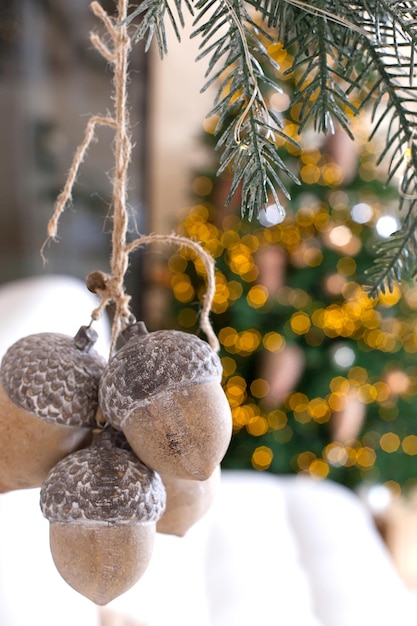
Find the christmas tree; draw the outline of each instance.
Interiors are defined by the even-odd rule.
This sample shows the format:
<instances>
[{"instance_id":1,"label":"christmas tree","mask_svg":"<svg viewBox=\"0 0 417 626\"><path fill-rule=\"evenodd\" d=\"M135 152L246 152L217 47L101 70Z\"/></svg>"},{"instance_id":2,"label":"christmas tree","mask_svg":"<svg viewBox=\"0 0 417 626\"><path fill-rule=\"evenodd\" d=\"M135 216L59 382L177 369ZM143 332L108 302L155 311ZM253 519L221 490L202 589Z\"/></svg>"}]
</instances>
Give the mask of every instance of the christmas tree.
<instances>
[{"instance_id":1,"label":"christmas tree","mask_svg":"<svg viewBox=\"0 0 417 626\"><path fill-rule=\"evenodd\" d=\"M345 146L340 132L328 140L298 149L283 141L286 161L303 183L291 186L292 201L283 220L274 203L260 213L260 222L239 218L239 197L222 213L227 174L217 180L214 172L198 172L192 182L197 201L180 225L182 234L200 241L217 260L217 284L212 319L221 344L225 389L233 412L234 436L223 466L229 468L251 468L279 473L306 473L319 479L328 477L353 487L360 482L384 483L397 492L412 486L415 480L415 459L417 444L414 413L417 406L417 370L414 364L417 342L415 311L417 307L417 288L406 283L392 285L392 290L371 299L364 288L364 273L373 263L376 247L388 236L397 187L385 187L375 166L375 147L366 142L366 120L355 124L358 152L352 152L352 142ZM173 323L187 331L196 331L199 301L204 289L204 268L186 251L171 258L169 282L176 302ZM297 133L297 107L292 106L282 118L286 133ZM210 143L214 120L208 120L205 138ZM277 45L276 52L284 63L286 52Z\"/></svg>"}]
</instances>

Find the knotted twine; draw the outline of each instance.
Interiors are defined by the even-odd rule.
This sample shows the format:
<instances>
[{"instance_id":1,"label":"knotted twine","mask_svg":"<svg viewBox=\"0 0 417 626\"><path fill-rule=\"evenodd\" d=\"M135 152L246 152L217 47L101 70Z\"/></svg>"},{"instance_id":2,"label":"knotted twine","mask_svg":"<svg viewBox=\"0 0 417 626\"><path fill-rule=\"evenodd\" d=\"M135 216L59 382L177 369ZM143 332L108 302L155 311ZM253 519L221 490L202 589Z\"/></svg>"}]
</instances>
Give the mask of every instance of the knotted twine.
<instances>
[{"instance_id":1,"label":"knotted twine","mask_svg":"<svg viewBox=\"0 0 417 626\"><path fill-rule=\"evenodd\" d=\"M111 274L95 272L87 277L100 299L98 306L92 311L92 320L98 320L107 306L113 302L115 306L112 328L110 354L114 351L118 337L121 331L132 322L133 316L129 307L130 297L124 290L124 278L129 265L129 255L141 246L157 242L187 247L194 251L204 264L207 278L207 287L204 295L199 318L199 326L206 335L210 346L218 353L219 343L211 325L209 317L215 292L215 276L214 259L195 241L175 234L165 235L152 234L140 237L127 244L128 218L127 197L128 167L131 159L132 147L129 129L129 116L127 102L127 84L129 57L131 49L131 41L126 23L128 4L128 0L118 0L118 13L117 20L113 20L97 1L91 2L91 10L103 23L112 42L111 48L95 33L90 33L90 42L113 68L114 106L114 116L93 115L88 121L83 139L76 151L64 186L57 199L53 214L47 225L47 239L41 249L42 258L47 241L56 239L59 219L66 206L72 199L72 192L80 166L94 137L97 126L107 126L115 129L114 150L115 164L112 182L112 212L113 222L110 266Z\"/></svg>"}]
</instances>

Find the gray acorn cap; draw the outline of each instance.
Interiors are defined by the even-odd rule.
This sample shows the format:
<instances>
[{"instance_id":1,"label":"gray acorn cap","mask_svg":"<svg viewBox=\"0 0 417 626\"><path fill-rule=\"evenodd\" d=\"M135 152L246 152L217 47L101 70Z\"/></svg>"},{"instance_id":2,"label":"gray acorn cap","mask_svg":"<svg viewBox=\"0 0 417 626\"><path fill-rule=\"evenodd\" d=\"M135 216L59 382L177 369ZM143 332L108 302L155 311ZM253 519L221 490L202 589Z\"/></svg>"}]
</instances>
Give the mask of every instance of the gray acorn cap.
<instances>
[{"instance_id":1,"label":"gray acorn cap","mask_svg":"<svg viewBox=\"0 0 417 626\"><path fill-rule=\"evenodd\" d=\"M86 333L72 337L57 333L40 333L27 336L19 340L8 349L2 360L0 372L0 381L9 398L18 406L45 421L70 426L92 427L96 425L95 418L98 405L98 388L99 380L105 366L105 361L91 346L92 342L85 338Z\"/></svg>"},{"instance_id":2,"label":"gray acorn cap","mask_svg":"<svg viewBox=\"0 0 417 626\"><path fill-rule=\"evenodd\" d=\"M160 330L158 331L133 334L108 363L101 379L99 390L99 403L104 416L113 426L120 428L124 420L136 406L156 395L174 388L183 387L213 381L221 381L222 369L220 358L207 342L192 334L175 330Z\"/></svg>"},{"instance_id":3,"label":"gray acorn cap","mask_svg":"<svg viewBox=\"0 0 417 626\"><path fill-rule=\"evenodd\" d=\"M162 516L166 502L165 490L159 475L143 464L133 452L115 446L111 438L106 438L107 434L105 430L94 440L92 445L69 455L56 464L42 485L40 496L41 513L51 522L74 523L102 523L106 525L145 522L155 522Z\"/></svg>"}]
</instances>

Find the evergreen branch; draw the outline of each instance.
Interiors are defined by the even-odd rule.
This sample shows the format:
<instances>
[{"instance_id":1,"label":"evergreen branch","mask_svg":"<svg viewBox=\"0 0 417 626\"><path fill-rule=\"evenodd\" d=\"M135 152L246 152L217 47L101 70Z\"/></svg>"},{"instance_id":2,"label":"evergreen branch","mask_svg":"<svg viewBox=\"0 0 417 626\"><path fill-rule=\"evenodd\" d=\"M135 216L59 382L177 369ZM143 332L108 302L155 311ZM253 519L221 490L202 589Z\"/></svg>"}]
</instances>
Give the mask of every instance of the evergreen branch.
<instances>
[{"instance_id":1,"label":"evergreen branch","mask_svg":"<svg viewBox=\"0 0 417 626\"><path fill-rule=\"evenodd\" d=\"M373 80L368 86L368 93L361 103L361 109L374 99L372 118L373 128L370 136L370 140L383 130L385 134L384 147L378 156L377 165L388 158L387 169L387 182L392 181L403 169L404 173L399 185L399 209L405 213L402 228L378 245L373 265L367 272L367 277L373 282L369 289L372 295L392 289L393 281L416 275L417 251L415 233L417 222L417 153L414 141L417 131L417 118L416 114L417 90L410 83L410 74L413 60L398 56L398 25L393 23L376 26L381 18L374 14L376 32L378 32L378 41L374 42L367 38L363 39L357 51L361 56L366 58L365 66L369 76L373 76ZM387 2L380 2L380 6L386 7Z\"/></svg>"},{"instance_id":2,"label":"evergreen branch","mask_svg":"<svg viewBox=\"0 0 417 626\"><path fill-rule=\"evenodd\" d=\"M134 37L136 42L146 38L146 42L145 51L148 51L155 35L157 41L160 57L163 58L168 51L166 32L166 26L167 18L171 23L178 41L181 39L181 30L184 26L184 18L183 3L191 16L194 13L192 3L188 0L174 0L175 8L175 13L167 0L143 0L128 16L122 23L128 24L132 23L135 19L140 18L140 23L137 27Z\"/></svg>"},{"instance_id":3,"label":"evergreen branch","mask_svg":"<svg viewBox=\"0 0 417 626\"><path fill-rule=\"evenodd\" d=\"M202 89L206 89L216 81L220 81L213 107L209 115L218 115L218 122L214 133L218 136L216 149L222 151L219 164L218 175L228 167L234 176L226 202L229 203L236 192L241 191L241 213L250 219L269 203L271 194L274 203L281 207L276 189L280 189L285 196L289 195L282 178L282 174L294 182L298 180L280 157L275 141L276 134L295 144L294 140L285 135L280 121L268 108L261 89L263 84L281 91L276 82L266 75L263 65L276 66L263 45L262 39L267 40L271 37L253 21L245 9L242 0L200 0L196 6L199 12L195 21L196 26L200 23L191 36L201 36L200 52L198 59L209 57L208 68L206 72L207 81Z\"/></svg>"},{"instance_id":4,"label":"evergreen branch","mask_svg":"<svg viewBox=\"0 0 417 626\"><path fill-rule=\"evenodd\" d=\"M416 235L417 223L417 215L414 219L407 221L402 228L394 233L388 238L375 247L376 256L371 267L366 270L365 274L371 284L366 287L371 297L377 297L380 292L385 293L387 289L393 291L394 282L399 282L405 278L408 279L414 278L417 274L416 257L417 259L417 239ZM415 205L417 200L412 200L411 204ZM408 215L412 213L410 208Z\"/></svg>"}]
</instances>

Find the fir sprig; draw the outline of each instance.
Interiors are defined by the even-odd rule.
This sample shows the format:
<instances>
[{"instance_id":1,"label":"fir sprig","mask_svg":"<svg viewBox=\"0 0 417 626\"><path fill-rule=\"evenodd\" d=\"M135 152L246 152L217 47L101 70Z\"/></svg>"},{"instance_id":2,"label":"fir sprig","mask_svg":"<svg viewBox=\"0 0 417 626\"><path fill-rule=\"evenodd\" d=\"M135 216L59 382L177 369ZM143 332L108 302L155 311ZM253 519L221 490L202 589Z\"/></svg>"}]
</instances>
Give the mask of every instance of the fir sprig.
<instances>
[{"instance_id":1,"label":"fir sprig","mask_svg":"<svg viewBox=\"0 0 417 626\"><path fill-rule=\"evenodd\" d=\"M274 68L274 63L262 43L262 38L268 38L268 34L260 29L249 15L240 0L224 0L220 3L209 0L200 0L196 6L199 12L195 21L196 25L203 22L194 32L192 36L202 36L199 59L209 56L209 61L206 76L208 80L203 90L217 80L218 88L213 110L209 113L218 117L215 133L218 137L217 149L222 150L218 175L229 167L234 176L226 203L230 201L239 188L241 192L242 215L247 215L250 219L272 200L279 209L281 205L277 192L279 188L288 198L288 193L282 178L282 173L297 183L297 178L281 158L275 140L277 135L299 147L296 142L284 133L281 121L268 107L262 93L263 86L280 90L279 86L269 78L262 66L263 62ZM206 19L207 11L214 8L210 19ZM218 66L221 59L220 69L212 70ZM231 115L233 120L229 123Z\"/></svg>"},{"instance_id":2,"label":"fir sprig","mask_svg":"<svg viewBox=\"0 0 417 626\"><path fill-rule=\"evenodd\" d=\"M239 190L242 195L242 215L254 216L271 200L279 206L279 191L287 196L285 178L296 179L278 151L275 140L278 136L287 140L281 122L267 106L263 91L270 89L280 89L278 76L269 70L273 64L263 44L264 40L280 41L291 50L296 87L292 102L299 105L299 122L301 132L312 122L318 131L331 132L336 121L351 135L348 117L373 104L373 129L370 138L384 132L385 143L377 162L387 162L387 180L391 181L402 172L399 188L399 204L403 217L403 227L380 245L375 263L368 273L373 294L392 287L393 281L417 273L417 247L414 233L417 223L417 116L416 112L417 89L414 85L415 59L417 40L417 4L401 0L247 0L196 0L172 0L173 9L167 0L144 0L133 12L128 20L140 17L136 38L147 38L147 47L155 34L161 55L166 53L166 21L171 23L178 38L184 22L183 10L196 15L194 36L201 36L199 59L208 60L206 88L217 81L218 93L211 113L217 115L217 148L221 151L219 173L228 168L234 173L228 200ZM263 18L264 28L260 24L247 9L248 4Z\"/></svg>"},{"instance_id":3,"label":"fir sprig","mask_svg":"<svg viewBox=\"0 0 417 626\"><path fill-rule=\"evenodd\" d=\"M181 31L184 26L184 5L188 12L192 15L193 11L192 3L188 0L174 0L175 11L167 0L144 0L131 12L125 22L130 23L139 18L140 22L134 36L135 42L146 39L145 51L148 51L155 36L160 56L162 59L168 52L167 38L166 34L167 30L167 20L171 23L176 36L179 41L181 40Z\"/></svg>"}]
</instances>

